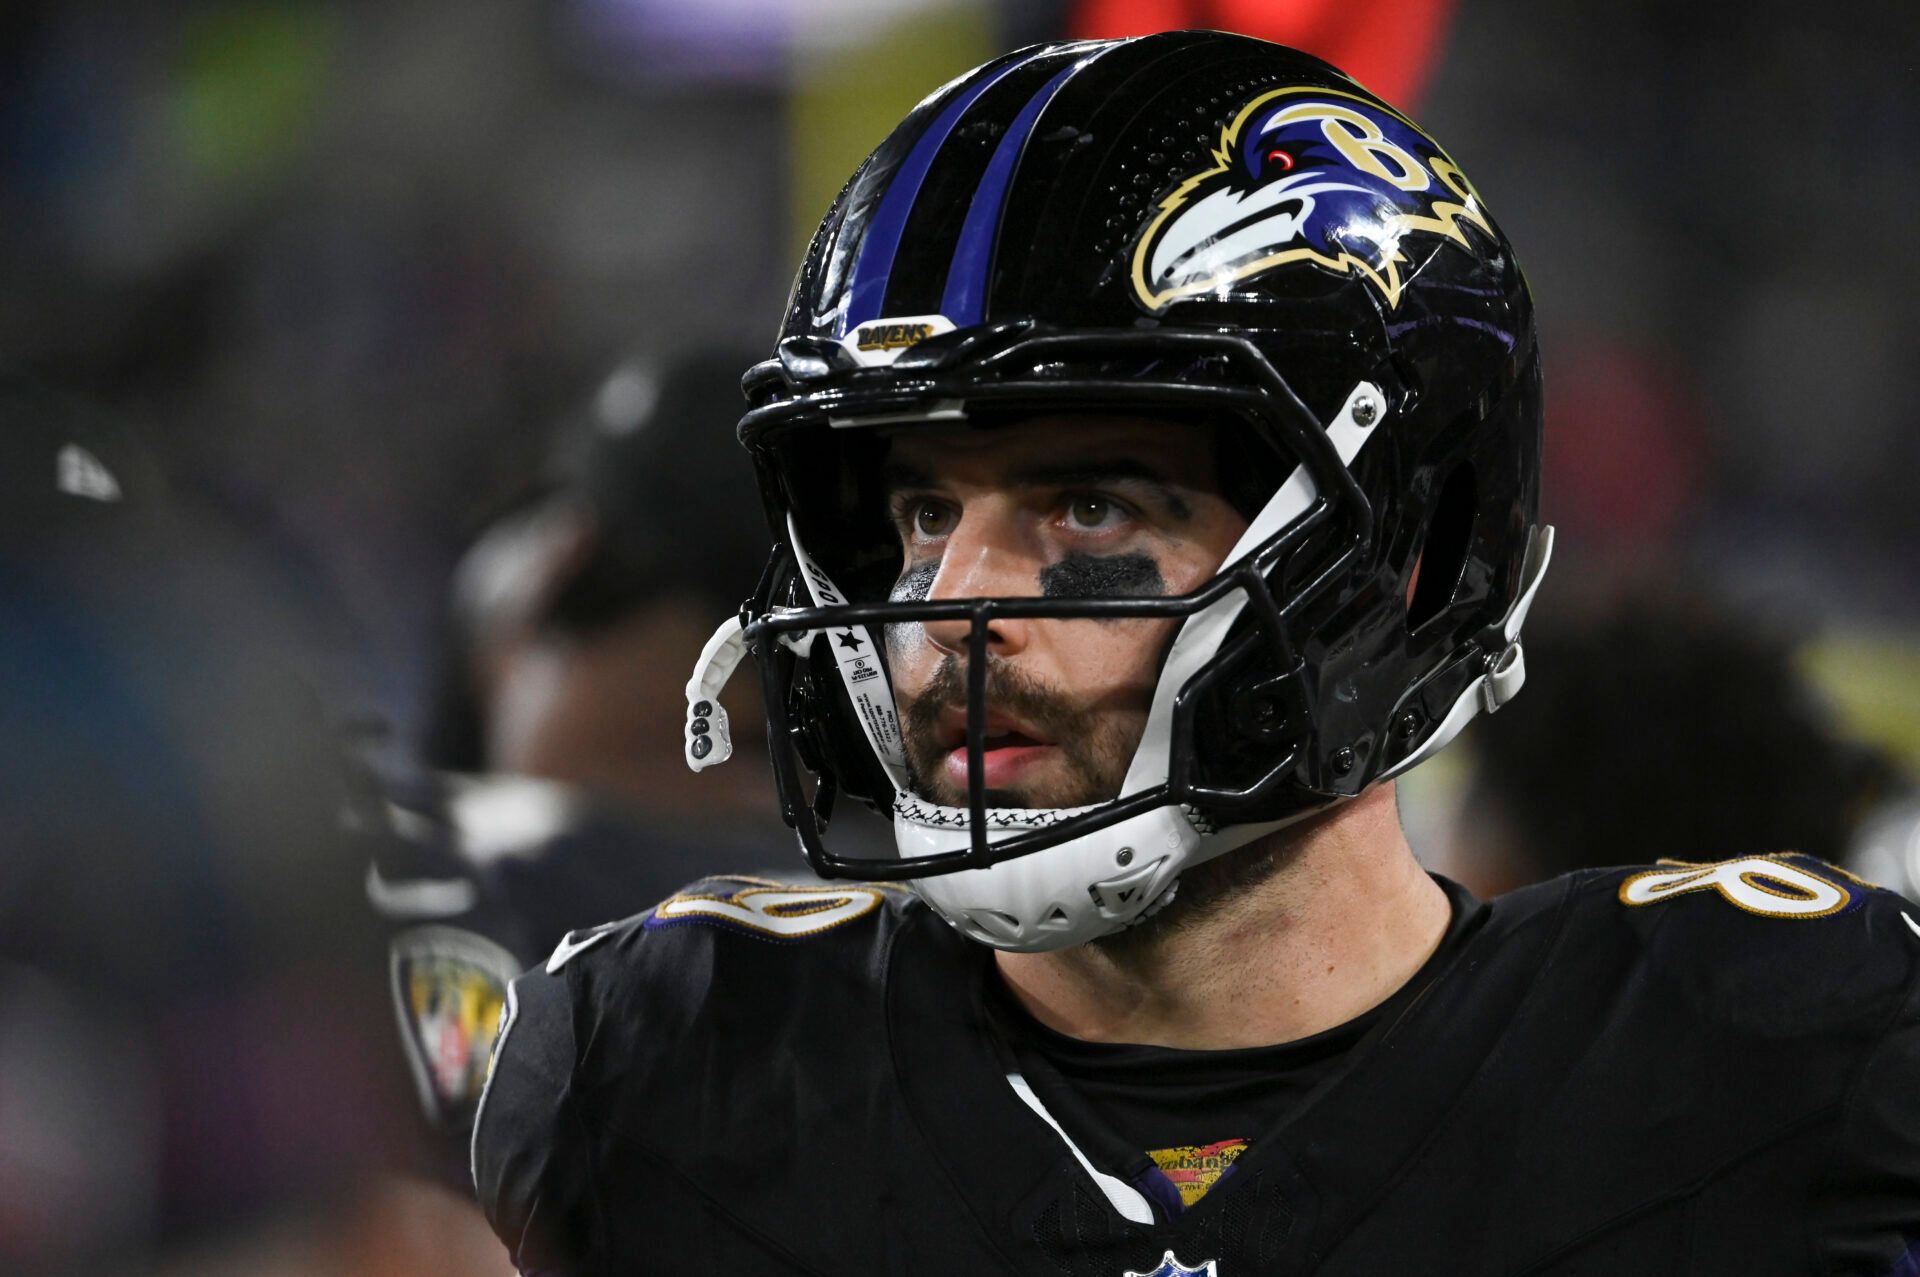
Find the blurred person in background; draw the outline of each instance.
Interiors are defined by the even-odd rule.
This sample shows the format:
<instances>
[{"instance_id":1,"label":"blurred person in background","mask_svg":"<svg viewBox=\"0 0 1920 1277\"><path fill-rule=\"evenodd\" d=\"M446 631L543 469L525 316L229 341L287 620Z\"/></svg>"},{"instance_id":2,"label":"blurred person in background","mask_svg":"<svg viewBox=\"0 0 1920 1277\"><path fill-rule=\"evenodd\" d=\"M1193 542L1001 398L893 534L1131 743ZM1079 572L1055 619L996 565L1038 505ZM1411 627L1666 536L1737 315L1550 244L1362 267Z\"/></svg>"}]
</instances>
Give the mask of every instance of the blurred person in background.
<instances>
[{"instance_id":1,"label":"blurred person in background","mask_svg":"<svg viewBox=\"0 0 1920 1277\"><path fill-rule=\"evenodd\" d=\"M167 485L129 432L18 379L0 378L0 760L0 1271L20 1277L72 1273L244 1273L291 1277L482 1271L487 1257L426 1245L393 1210L383 1171L400 1164L394 1133L408 1110L381 990L379 933L356 903L365 851L339 827L346 777L314 683L312 623L229 523Z\"/></svg>"},{"instance_id":2,"label":"blurred person in background","mask_svg":"<svg viewBox=\"0 0 1920 1277\"><path fill-rule=\"evenodd\" d=\"M508 981L546 958L568 931L645 909L687 881L739 864L767 865L785 842L764 769L752 763L715 789L689 784L681 752L685 672L699 655L715 614L733 613L753 590L767 555L753 483L732 438L744 354L696 353L662 364L630 359L607 376L585 412L564 426L542 483L481 532L454 572L435 692L422 736L420 771L385 786L400 839L384 842L366 881L371 903L392 928L392 989L417 1090L441 1141L440 1169L449 1183L468 1187L467 1137ZM750 680L730 697L746 723L757 719ZM764 754L763 736L740 741L749 758Z\"/></svg>"},{"instance_id":3,"label":"blurred person in background","mask_svg":"<svg viewBox=\"0 0 1920 1277\"><path fill-rule=\"evenodd\" d=\"M1529 696L1470 736L1472 771L1437 865L1483 894L1496 894L1578 869L1673 859L1700 863L1791 850L1837 864L1853 864L1862 828L1913 784L1892 757L1849 734L1819 688L1797 664L1794 637L1704 591L1640 585L1609 605L1546 614L1530 643ZM1875 873L1874 880L1911 895L1911 880Z\"/></svg>"},{"instance_id":4,"label":"blurred person in background","mask_svg":"<svg viewBox=\"0 0 1920 1277\"><path fill-rule=\"evenodd\" d=\"M756 495L725 432L740 410L742 353L729 350L684 355L664 364L638 359L623 362L604 380L588 409L562 429L544 484L483 530L456 570L451 590L449 631L421 752L424 761L443 772L511 774L555 780L635 811L693 815L702 808L686 795L677 730L661 735L658 723L679 726L682 682L661 674L707 638L706 617L736 609L757 582L767 554L761 529L731 514ZM750 807L767 805L743 782L736 796Z\"/></svg>"}]
</instances>

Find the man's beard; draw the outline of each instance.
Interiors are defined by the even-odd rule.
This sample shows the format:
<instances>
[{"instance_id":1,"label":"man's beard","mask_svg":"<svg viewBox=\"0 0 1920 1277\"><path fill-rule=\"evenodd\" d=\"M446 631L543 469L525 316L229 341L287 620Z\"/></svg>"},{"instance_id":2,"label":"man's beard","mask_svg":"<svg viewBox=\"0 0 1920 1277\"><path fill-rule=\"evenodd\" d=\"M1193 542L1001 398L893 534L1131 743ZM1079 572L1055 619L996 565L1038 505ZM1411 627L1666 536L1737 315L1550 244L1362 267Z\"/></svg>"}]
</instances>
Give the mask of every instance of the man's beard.
<instances>
[{"instance_id":1,"label":"man's beard","mask_svg":"<svg viewBox=\"0 0 1920 1277\"><path fill-rule=\"evenodd\" d=\"M990 658L986 670L985 702L989 707L1019 719L1057 752L1058 767L1031 785L985 792L988 806L1016 808L1066 808L1083 806L1117 798L1144 728L1145 714L1123 714L1096 706L1076 709L1062 694L1039 679L1004 662ZM904 737L908 771L915 790L929 800L949 806L965 806L969 800L964 786L953 784L943 765L948 751L937 738L938 720L944 709L966 706L966 669L955 656L944 656L926 685L904 706Z\"/></svg>"},{"instance_id":2,"label":"man's beard","mask_svg":"<svg viewBox=\"0 0 1920 1277\"><path fill-rule=\"evenodd\" d=\"M1074 709L1062 695L1028 673L989 658L984 699L988 705L1020 719L1060 749L1066 772L1039 790L985 791L988 805L1002 807L1079 807L1117 798L1144 729L1144 716L1115 718L1091 708ZM1288 864L1299 842L1294 836L1269 836L1183 871L1173 900L1158 912L1122 930L1089 942L1118 960L1144 952L1211 915L1224 900L1268 880ZM965 806L968 795L944 775L944 751L935 737L942 709L966 704L965 667L949 654L915 697L904 704L903 731L910 780L918 794L942 805Z\"/></svg>"},{"instance_id":3,"label":"man's beard","mask_svg":"<svg viewBox=\"0 0 1920 1277\"><path fill-rule=\"evenodd\" d=\"M1120 963L1156 949L1170 937L1188 929L1212 915L1225 900L1250 890L1269 880L1291 863L1301 840L1293 830L1282 830L1183 870L1178 879L1174 898L1159 910L1117 931L1094 939L1088 943Z\"/></svg>"}]
</instances>

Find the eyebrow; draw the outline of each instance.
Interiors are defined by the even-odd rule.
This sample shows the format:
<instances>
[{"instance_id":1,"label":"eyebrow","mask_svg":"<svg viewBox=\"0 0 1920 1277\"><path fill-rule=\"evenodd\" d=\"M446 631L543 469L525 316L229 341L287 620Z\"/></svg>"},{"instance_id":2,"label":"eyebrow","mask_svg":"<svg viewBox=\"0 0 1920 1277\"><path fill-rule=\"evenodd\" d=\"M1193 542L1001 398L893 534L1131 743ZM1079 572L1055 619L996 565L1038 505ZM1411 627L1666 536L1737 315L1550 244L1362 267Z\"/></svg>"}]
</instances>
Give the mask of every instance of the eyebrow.
<instances>
[{"instance_id":1,"label":"eyebrow","mask_svg":"<svg viewBox=\"0 0 1920 1277\"><path fill-rule=\"evenodd\" d=\"M933 476L921 468L890 458L883 465L882 476L883 485L888 492L914 488L931 488L934 484Z\"/></svg>"},{"instance_id":2,"label":"eyebrow","mask_svg":"<svg viewBox=\"0 0 1920 1277\"><path fill-rule=\"evenodd\" d=\"M1191 507L1164 472L1133 457L1119 456L1107 458L1076 458L1063 461L1038 463L1013 469L1007 476L1011 486L1028 488L1094 486L1119 482L1136 482L1150 487L1176 517L1184 520L1191 516ZM925 470L911 464L889 459L882 473L888 491L936 486L935 478Z\"/></svg>"}]
</instances>

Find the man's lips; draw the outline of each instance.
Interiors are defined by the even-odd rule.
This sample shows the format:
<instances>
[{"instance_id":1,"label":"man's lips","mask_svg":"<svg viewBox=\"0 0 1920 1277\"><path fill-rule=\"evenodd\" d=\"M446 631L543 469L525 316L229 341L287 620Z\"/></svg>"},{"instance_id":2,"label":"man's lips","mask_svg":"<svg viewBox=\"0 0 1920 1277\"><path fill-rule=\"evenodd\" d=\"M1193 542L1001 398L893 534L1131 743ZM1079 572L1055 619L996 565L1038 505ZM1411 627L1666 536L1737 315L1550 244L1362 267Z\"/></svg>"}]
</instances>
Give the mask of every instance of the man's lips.
<instances>
[{"instance_id":1,"label":"man's lips","mask_svg":"<svg viewBox=\"0 0 1920 1277\"><path fill-rule=\"evenodd\" d=\"M989 741L982 755L983 782L986 789L1006 789L1012 787L1057 747L1051 745L1032 743L996 745ZM947 779L958 788L965 789L968 784L968 755L964 744L947 753L942 764Z\"/></svg>"},{"instance_id":2,"label":"man's lips","mask_svg":"<svg viewBox=\"0 0 1920 1277\"><path fill-rule=\"evenodd\" d=\"M1056 747L1024 723L1000 714L988 713L984 727L982 767L985 788L1009 788ZM966 745L966 715L964 709L943 713L940 719L939 741L946 751L942 764L946 777L957 787L964 789L968 783L968 757Z\"/></svg>"},{"instance_id":3,"label":"man's lips","mask_svg":"<svg viewBox=\"0 0 1920 1277\"><path fill-rule=\"evenodd\" d=\"M984 741L988 749L1030 745L1046 746L1053 744L1042 732L1024 721L1000 712L988 710L984 723ZM948 707L938 715L936 739L943 750L959 749L964 753L968 717L964 707Z\"/></svg>"}]
</instances>

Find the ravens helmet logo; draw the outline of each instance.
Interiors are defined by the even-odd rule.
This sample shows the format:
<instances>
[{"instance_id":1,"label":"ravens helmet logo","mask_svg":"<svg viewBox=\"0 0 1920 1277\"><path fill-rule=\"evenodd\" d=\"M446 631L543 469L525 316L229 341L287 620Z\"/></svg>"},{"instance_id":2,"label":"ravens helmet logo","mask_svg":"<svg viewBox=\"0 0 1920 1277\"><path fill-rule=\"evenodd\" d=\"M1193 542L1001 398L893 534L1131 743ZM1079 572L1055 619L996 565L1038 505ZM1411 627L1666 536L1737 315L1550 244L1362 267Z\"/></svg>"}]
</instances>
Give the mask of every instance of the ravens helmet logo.
<instances>
[{"instance_id":1,"label":"ravens helmet logo","mask_svg":"<svg viewBox=\"0 0 1920 1277\"><path fill-rule=\"evenodd\" d=\"M1134 251L1132 273L1137 300L1156 313L1182 297L1221 291L1235 280L1301 261L1341 274L1358 273L1378 288L1390 308L1397 305L1403 288L1404 238L1414 234L1438 235L1470 249L1463 223L1494 236L1472 186L1434 142L1404 118L1368 98L1323 88L1290 88L1271 91L1250 102L1225 129L1211 168L1186 178L1165 198Z\"/></svg>"}]
</instances>

